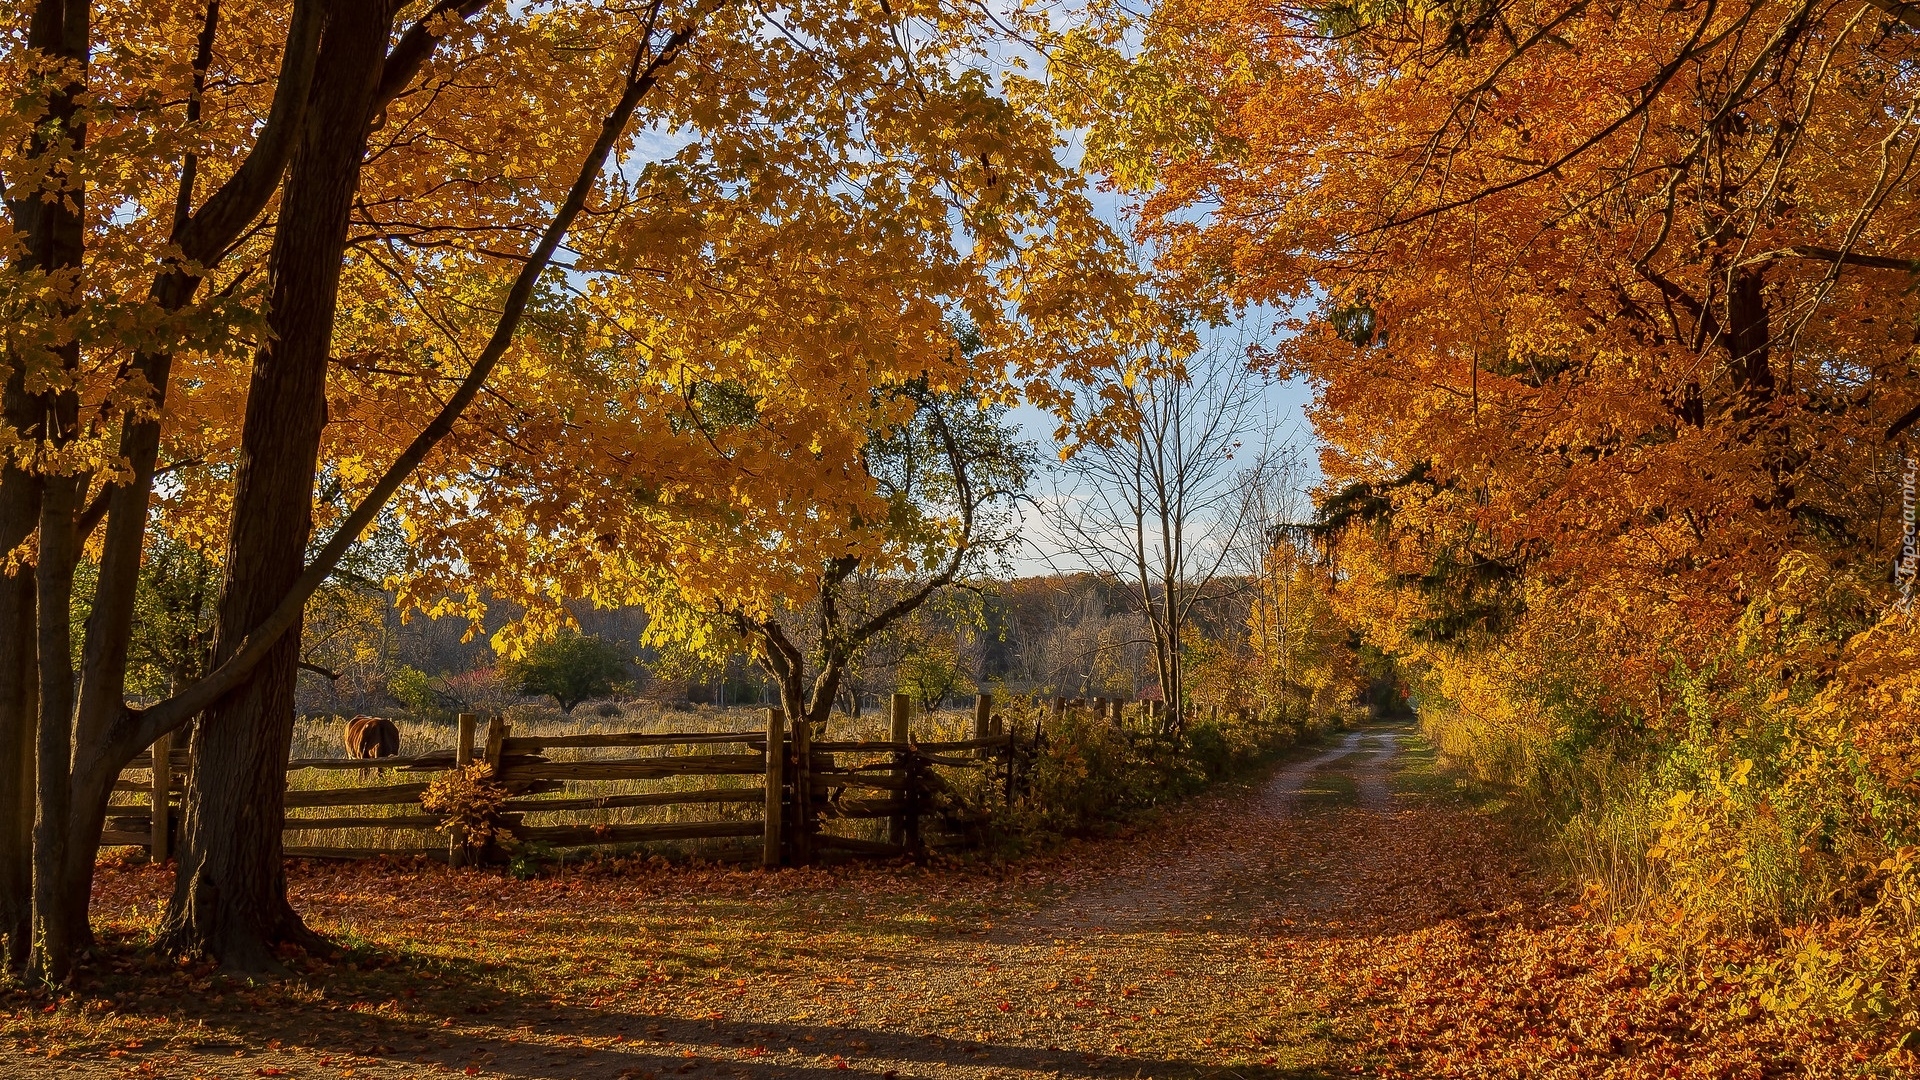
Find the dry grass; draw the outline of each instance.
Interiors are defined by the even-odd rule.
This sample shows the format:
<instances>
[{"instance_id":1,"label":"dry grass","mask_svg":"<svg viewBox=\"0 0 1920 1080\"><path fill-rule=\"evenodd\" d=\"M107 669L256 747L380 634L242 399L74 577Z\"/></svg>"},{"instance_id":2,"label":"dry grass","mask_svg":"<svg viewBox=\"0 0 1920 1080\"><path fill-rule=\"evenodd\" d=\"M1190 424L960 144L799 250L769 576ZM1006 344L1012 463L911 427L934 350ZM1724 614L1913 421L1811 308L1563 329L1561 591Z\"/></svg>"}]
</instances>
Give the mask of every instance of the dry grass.
<instances>
[{"instance_id":1,"label":"dry grass","mask_svg":"<svg viewBox=\"0 0 1920 1080\"><path fill-rule=\"evenodd\" d=\"M549 737L581 734L755 732L764 730L766 713L759 707L664 709L652 703L631 702L611 716L583 706L570 716L553 708L515 705L504 714L513 737ZM529 812L527 825L615 825L759 819L760 807L747 803ZM304 848L323 847L367 850L414 851L446 845L447 836L432 829L365 828L294 833L291 843ZM684 776L649 780L569 781L559 796L586 797L715 789L761 789L759 778ZM289 773L289 790L300 791L423 782L433 774L385 770L298 769ZM341 735L345 721L336 717L304 717L297 721L291 753L294 758L346 758ZM585 761L708 753L739 753L739 746L723 744L603 749L553 748L542 753L554 761ZM458 739L457 724L395 717L403 756L453 749ZM301 808L289 811L289 820L329 817L400 817L422 813L416 802L348 807ZM914 717L913 733L923 740L963 738L970 728L971 715L960 710ZM887 718L871 712L859 718L837 715L829 722L826 739L885 739ZM650 851L704 857L724 857L743 847L738 840L668 841L647 846ZM836 832L878 840L885 823L849 822L836 825Z\"/></svg>"},{"instance_id":2,"label":"dry grass","mask_svg":"<svg viewBox=\"0 0 1920 1080\"><path fill-rule=\"evenodd\" d=\"M1423 711L1420 730L1446 772L1472 780L1498 800L1519 831L1544 837L1539 851L1561 879L1577 883L1586 890L1588 906L1608 923L1630 922L1645 915L1649 902L1661 892L1660 869L1647 856L1660 830L1659 800L1650 797L1643 765L1618 760L1600 751L1547 759L1549 751L1538 736L1514 725L1500 724L1458 709L1437 705Z\"/></svg>"}]
</instances>

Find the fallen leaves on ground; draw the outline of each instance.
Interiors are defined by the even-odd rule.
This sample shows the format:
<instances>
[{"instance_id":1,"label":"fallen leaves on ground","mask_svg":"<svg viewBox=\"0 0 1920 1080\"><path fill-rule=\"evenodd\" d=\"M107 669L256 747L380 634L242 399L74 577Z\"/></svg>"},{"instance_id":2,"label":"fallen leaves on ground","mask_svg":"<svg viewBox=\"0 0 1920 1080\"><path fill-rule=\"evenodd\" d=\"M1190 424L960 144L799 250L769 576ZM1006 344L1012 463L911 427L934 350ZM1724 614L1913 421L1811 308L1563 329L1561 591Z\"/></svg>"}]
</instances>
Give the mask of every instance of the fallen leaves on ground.
<instances>
[{"instance_id":1,"label":"fallen leaves on ground","mask_svg":"<svg viewBox=\"0 0 1920 1080\"><path fill-rule=\"evenodd\" d=\"M620 1078L787 1077L814 1070L867 1072L888 1080L919 1076L1214 1076L1266 1080L1320 1076L1619 1077L1901 1074L1913 1059L1835 1031L1796 1030L1748 1006L1725 985L1671 986L1621 959L1605 929L1582 922L1550 894L1487 821L1448 801L1388 790L1395 730L1367 730L1307 752L1258 785L1228 785L1126 835L1075 843L1011 866L850 866L769 872L638 859L589 862L532 881L423 863L305 863L289 870L295 901L313 925L347 947L337 958L287 957L295 977L253 985L145 955L138 948L171 887L170 870L115 862L101 867L97 905L107 930L95 975L68 995L0 995L0 1075L16 1060L51 1058L80 1076L528 1076Z\"/></svg>"}]
</instances>

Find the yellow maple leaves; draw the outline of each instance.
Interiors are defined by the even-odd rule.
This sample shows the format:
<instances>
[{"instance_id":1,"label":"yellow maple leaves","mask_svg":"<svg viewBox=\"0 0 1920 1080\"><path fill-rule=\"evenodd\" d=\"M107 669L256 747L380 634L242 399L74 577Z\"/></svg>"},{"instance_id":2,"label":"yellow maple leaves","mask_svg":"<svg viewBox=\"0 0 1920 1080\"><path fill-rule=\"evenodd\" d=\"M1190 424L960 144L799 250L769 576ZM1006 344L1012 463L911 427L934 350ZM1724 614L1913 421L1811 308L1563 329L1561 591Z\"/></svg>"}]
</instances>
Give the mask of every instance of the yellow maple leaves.
<instances>
[{"instance_id":1,"label":"yellow maple leaves","mask_svg":"<svg viewBox=\"0 0 1920 1080\"><path fill-rule=\"evenodd\" d=\"M1039 16L923 0L904 4L709 6L690 51L666 76L595 194L496 377L391 512L412 553L407 600L428 608L455 594L474 612L484 595L547 606L568 595L626 603L684 568L689 587L759 605L793 587L823 554L866 545L845 523L887 518L858 459L871 432L900 421L902 404L881 390L915 382L1004 402L1031 386L1042 398L1054 371L1118 364L1128 340L1163 332L1164 316L1139 304L1140 276L1094 207L1030 78L992 65ZM429 28L443 39L419 75L378 117L362 173L341 286L316 526L324 534L434 413L480 351L522 252L569 180L556 163L580 158L639 27L629 12L558 1L442 17ZM183 154L193 153L200 198L234 172L267 106L287 13L277 5L223 6L199 120L186 118L200 5L99 4L89 88L99 112L79 157L96 207L79 319L22 319L10 330L9 357L76 334L84 340L80 392L90 429L41 465L115 476L117 419L152 407L125 363L137 348L176 354L164 415L160 515L175 536L216 541L229 495L252 351L260 345L272 208L213 273L198 302L168 316L141 295L170 227ZM10 310L45 310L48 284L8 272ZM980 341L962 355L952 329L963 322ZM11 148L34 118L9 116Z\"/></svg>"}]
</instances>

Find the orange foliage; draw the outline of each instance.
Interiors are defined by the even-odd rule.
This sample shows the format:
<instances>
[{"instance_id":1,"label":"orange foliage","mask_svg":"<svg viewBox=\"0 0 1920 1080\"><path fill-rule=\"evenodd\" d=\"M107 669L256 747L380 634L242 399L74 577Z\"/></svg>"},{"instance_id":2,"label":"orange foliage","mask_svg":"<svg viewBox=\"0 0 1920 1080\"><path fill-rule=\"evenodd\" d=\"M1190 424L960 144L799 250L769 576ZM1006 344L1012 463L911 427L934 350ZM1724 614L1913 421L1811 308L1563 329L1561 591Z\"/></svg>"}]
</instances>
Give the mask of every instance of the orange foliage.
<instances>
[{"instance_id":1,"label":"orange foliage","mask_svg":"<svg viewBox=\"0 0 1920 1080\"><path fill-rule=\"evenodd\" d=\"M1911 853L1920 843L1914 791L1920 636L1896 606L1890 566L1901 540L1902 438L1920 395L1914 348L1920 90L1911 73L1918 36L1898 6L1857 3L1276 3L1263 0L1172 0L1144 19L1112 11L1062 39L1064 97L1102 167L1142 198L1142 227L1171 275L1287 310L1289 335L1264 356L1278 371L1311 381L1326 478L1319 518L1336 543L1342 610L1416 671L1435 738L1489 779L1527 791L1581 860L1613 859L1611 912L1640 919L1646 948L1682 957L1725 934L1762 930L1789 959L1750 969L1779 986L1774 1003L1912 1028L1920 1019L1912 981Z\"/></svg>"}]
</instances>

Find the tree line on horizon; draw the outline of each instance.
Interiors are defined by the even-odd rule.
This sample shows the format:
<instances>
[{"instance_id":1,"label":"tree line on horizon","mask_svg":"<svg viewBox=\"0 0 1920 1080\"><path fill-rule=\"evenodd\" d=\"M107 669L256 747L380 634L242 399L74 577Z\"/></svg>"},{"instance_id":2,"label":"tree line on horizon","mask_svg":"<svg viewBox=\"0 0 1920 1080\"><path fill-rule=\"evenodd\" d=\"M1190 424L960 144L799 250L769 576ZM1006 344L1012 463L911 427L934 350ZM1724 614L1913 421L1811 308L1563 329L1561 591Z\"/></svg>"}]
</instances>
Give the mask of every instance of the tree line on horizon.
<instances>
[{"instance_id":1,"label":"tree line on horizon","mask_svg":"<svg viewBox=\"0 0 1920 1080\"><path fill-rule=\"evenodd\" d=\"M1084 571L975 582L967 593L919 610L862 653L835 709L852 718L883 708L887 694L910 692L922 708L952 705L980 691L1133 701L1161 697L1149 655L1148 629L1127 586ZM489 641L490 633L518 617L511 605L490 612L477 634L466 620L401 619L390 594L350 608L357 621L310 625L295 711L303 715L376 713L401 709L416 717L445 719L460 711L496 711L544 692L523 692L513 661L504 661ZM673 646L645 646L647 616L644 607L573 610L578 629L562 633L593 641L605 655L580 661L577 668L601 671L605 689L580 700L636 700L655 705L778 705L778 692L746 651L696 658ZM1248 626L1258 599L1254 581L1220 579L1206 600L1192 639L1226 651L1254 649Z\"/></svg>"}]
</instances>

